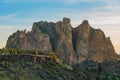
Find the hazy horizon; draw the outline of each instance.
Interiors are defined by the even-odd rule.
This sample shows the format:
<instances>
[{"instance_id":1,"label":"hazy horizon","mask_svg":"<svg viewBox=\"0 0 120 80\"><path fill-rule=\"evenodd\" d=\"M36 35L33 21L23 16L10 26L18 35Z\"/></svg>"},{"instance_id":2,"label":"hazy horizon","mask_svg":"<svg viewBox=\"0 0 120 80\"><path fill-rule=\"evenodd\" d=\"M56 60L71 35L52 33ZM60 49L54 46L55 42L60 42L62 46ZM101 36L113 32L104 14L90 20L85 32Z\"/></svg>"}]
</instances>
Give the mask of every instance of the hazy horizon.
<instances>
[{"instance_id":1,"label":"hazy horizon","mask_svg":"<svg viewBox=\"0 0 120 80\"><path fill-rule=\"evenodd\" d=\"M0 3L0 11L1 9L0 16L0 48L3 48L5 45L7 40L10 35L18 30L25 30L23 29L31 30L34 21L35 22L42 21L46 21L51 22L49 21L56 22L63 19L61 18L66 17L71 19L71 23L73 27L77 27L83 20L88 20L90 24L93 28L100 28L105 34L107 38L109 35L112 42L117 53L120 53L120 13L120 0L65 0L67 1L61 0L56 0L58 1L52 0L25 0L21 1L17 0L1 0Z\"/></svg>"}]
</instances>

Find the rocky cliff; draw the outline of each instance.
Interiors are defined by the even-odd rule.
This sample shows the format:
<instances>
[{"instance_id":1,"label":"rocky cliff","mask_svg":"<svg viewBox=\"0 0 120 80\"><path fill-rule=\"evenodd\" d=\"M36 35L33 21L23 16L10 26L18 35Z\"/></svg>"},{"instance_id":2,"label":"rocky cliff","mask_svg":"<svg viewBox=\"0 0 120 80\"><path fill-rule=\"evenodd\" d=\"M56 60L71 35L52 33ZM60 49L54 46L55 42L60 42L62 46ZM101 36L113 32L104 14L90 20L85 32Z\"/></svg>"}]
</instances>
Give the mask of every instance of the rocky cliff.
<instances>
[{"instance_id":1,"label":"rocky cliff","mask_svg":"<svg viewBox=\"0 0 120 80\"><path fill-rule=\"evenodd\" d=\"M41 33L41 31L39 29L35 28L30 32L27 32L26 34L26 30L22 31L19 31L19 30L9 37L6 45L6 48L10 48L21 49L30 50L28 49L33 49L48 50L52 50L51 44L49 40L49 36L47 34Z\"/></svg>"},{"instance_id":2,"label":"rocky cliff","mask_svg":"<svg viewBox=\"0 0 120 80\"><path fill-rule=\"evenodd\" d=\"M70 64L77 63L78 61L78 63L85 60L90 60L99 62L103 62L107 60L116 60L117 58L117 54L116 54L113 46L110 40L110 38L106 38L102 30L92 28L87 20L84 20L78 27L74 28L73 29L70 23L70 19L68 18L63 18L63 21L59 21L55 23L51 22L42 21L34 23L31 31L30 32L22 31L18 31L14 33L8 39L6 46L6 48L10 48L27 49L31 49L48 50L52 50L58 53L61 59L66 62Z\"/></svg>"},{"instance_id":3,"label":"rocky cliff","mask_svg":"<svg viewBox=\"0 0 120 80\"><path fill-rule=\"evenodd\" d=\"M63 21L60 21L56 23L49 22L51 23L45 22L47 21L43 22L44 21L38 22L33 24L33 29L35 28L39 28L37 29L41 30L42 33L49 35L50 39L50 42L52 46L52 50L58 53L59 53L60 58L64 60L66 60L64 61L70 64L74 63L76 60L76 55L73 48L72 39L72 27L70 23L70 19L66 18L63 18Z\"/></svg>"},{"instance_id":4,"label":"rocky cliff","mask_svg":"<svg viewBox=\"0 0 120 80\"><path fill-rule=\"evenodd\" d=\"M95 29L90 26L87 20L84 20L79 26L73 29L73 42L74 48L78 58L78 62L79 62L83 61L87 59L87 60L91 60L99 62L107 61L112 60L116 60L117 56L117 54L116 54L113 46L109 37L107 38L106 39L105 35L102 30L98 29Z\"/></svg>"}]
</instances>

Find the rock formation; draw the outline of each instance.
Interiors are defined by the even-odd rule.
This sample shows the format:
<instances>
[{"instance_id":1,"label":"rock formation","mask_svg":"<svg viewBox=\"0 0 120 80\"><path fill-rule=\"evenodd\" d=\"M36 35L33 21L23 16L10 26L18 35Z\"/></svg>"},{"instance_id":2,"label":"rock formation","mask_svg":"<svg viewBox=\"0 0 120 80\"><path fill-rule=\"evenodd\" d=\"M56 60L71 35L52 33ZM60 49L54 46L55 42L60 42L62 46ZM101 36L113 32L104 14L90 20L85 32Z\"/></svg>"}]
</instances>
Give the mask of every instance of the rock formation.
<instances>
[{"instance_id":1,"label":"rock formation","mask_svg":"<svg viewBox=\"0 0 120 80\"><path fill-rule=\"evenodd\" d=\"M87 59L87 60L91 60L99 62L107 61L112 60L116 60L117 56L117 54L116 54L113 46L111 42L109 37L107 38L106 39L105 35L102 30L98 29L95 29L90 26L87 20L84 20L79 26L73 29L73 42L74 48L76 52L78 58L78 62L79 62L83 61Z\"/></svg>"},{"instance_id":2,"label":"rock formation","mask_svg":"<svg viewBox=\"0 0 120 80\"><path fill-rule=\"evenodd\" d=\"M48 34L50 38L50 41L52 45L52 50L58 53L59 53L60 58L64 60L66 60L64 61L70 64L74 63L76 60L75 53L73 48L72 39L72 27L70 23L70 19L66 18L63 18L63 21L60 21L56 23L52 23L52 22L49 23L45 21L44 23L43 21L36 23L34 23L33 28L34 29L36 27L40 29L42 33Z\"/></svg>"},{"instance_id":3,"label":"rock formation","mask_svg":"<svg viewBox=\"0 0 120 80\"><path fill-rule=\"evenodd\" d=\"M98 29L95 29L91 27L87 20L84 20L78 27L74 28L73 29L70 23L70 19L68 18L63 18L63 21L59 21L55 23L51 22L42 21L34 23L31 31L26 33L25 31L18 31L9 37L6 46L6 48L12 48L27 49L31 49L48 50L52 50L58 53L61 59L66 62L70 64L78 63L85 60L90 60L94 61L101 62L112 60L116 60L117 58L117 54L116 54L113 46L110 40L110 38L106 38L102 30Z\"/></svg>"},{"instance_id":4,"label":"rock formation","mask_svg":"<svg viewBox=\"0 0 120 80\"><path fill-rule=\"evenodd\" d=\"M78 26L79 27L73 28L73 42L74 48L76 52L78 58L78 62L81 61L85 60L87 58L89 50L89 44L90 30L90 25L89 25L87 20L84 20L83 23Z\"/></svg>"},{"instance_id":5,"label":"rock formation","mask_svg":"<svg viewBox=\"0 0 120 80\"><path fill-rule=\"evenodd\" d=\"M49 36L46 34L41 33L41 31L39 29L35 28L30 32L27 32L27 33L24 31L18 31L14 33L14 34L9 37L6 45L6 48L10 48L21 49L30 50L28 49L33 49L48 50L52 50L50 41L49 40Z\"/></svg>"}]
</instances>

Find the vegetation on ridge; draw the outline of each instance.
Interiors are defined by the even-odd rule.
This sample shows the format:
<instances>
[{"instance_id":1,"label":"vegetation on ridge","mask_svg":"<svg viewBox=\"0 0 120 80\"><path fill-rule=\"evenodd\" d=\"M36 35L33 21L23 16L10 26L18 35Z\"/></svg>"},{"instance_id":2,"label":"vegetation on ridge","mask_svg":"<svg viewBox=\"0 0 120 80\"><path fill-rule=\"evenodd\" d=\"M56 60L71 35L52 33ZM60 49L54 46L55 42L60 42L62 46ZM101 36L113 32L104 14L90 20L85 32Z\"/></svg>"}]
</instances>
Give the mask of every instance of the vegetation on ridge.
<instances>
[{"instance_id":1,"label":"vegetation on ridge","mask_svg":"<svg viewBox=\"0 0 120 80\"><path fill-rule=\"evenodd\" d=\"M31 59L28 59L30 56L29 57L21 55L24 57L16 58L19 57L14 55L12 54L8 54L10 55L6 54L2 55L0 53L0 80L119 80L120 78L120 76L119 75L109 74L100 74L98 70L97 70L95 66L92 65L93 64L95 65L95 63L87 61L87 63L85 61L84 64L82 64L84 67L81 67L81 64L78 64L71 66L67 64L66 64L63 62L56 62L56 60L52 59L46 59L46 61L34 63ZM90 64L90 67L86 67L88 66L86 64ZM0 52L4 51L4 49L1 49ZM9 49L7 49L5 50L9 52ZM17 52L18 52L18 50L14 50ZM23 53L25 52L23 49ZM13 59L13 61L9 61L11 60ZM50 53L52 53L51 51ZM18 53L17 55L19 55ZM49 55L48 53L47 55ZM15 56L15 58L13 57ZM32 51L31 52L32 54ZM18 60L15 60L16 59Z\"/></svg>"}]
</instances>

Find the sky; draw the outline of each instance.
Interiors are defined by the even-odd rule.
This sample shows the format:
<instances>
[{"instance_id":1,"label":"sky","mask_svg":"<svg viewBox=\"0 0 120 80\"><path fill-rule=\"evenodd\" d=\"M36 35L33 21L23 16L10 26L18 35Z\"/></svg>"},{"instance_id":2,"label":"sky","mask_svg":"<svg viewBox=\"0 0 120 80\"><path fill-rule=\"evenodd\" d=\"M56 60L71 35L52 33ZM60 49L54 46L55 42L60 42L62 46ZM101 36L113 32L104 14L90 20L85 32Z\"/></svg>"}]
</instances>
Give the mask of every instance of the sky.
<instances>
[{"instance_id":1,"label":"sky","mask_svg":"<svg viewBox=\"0 0 120 80\"><path fill-rule=\"evenodd\" d=\"M6 44L6 42L8 38L10 35L18 30L25 30L23 29L31 30L34 21L35 22L42 21L46 21L51 22L49 21L55 22L61 20L62 20L63 17L67 17L71 19L71 23L73 27L77 27L83 20L88 20L91 26L97 29L98 28L102 29L107 37L111 36L110 37L110 38L115 48L116 52L120 54L120 0L0 0L0 48L3 48Z\"/></svg>"}]
</instances>

